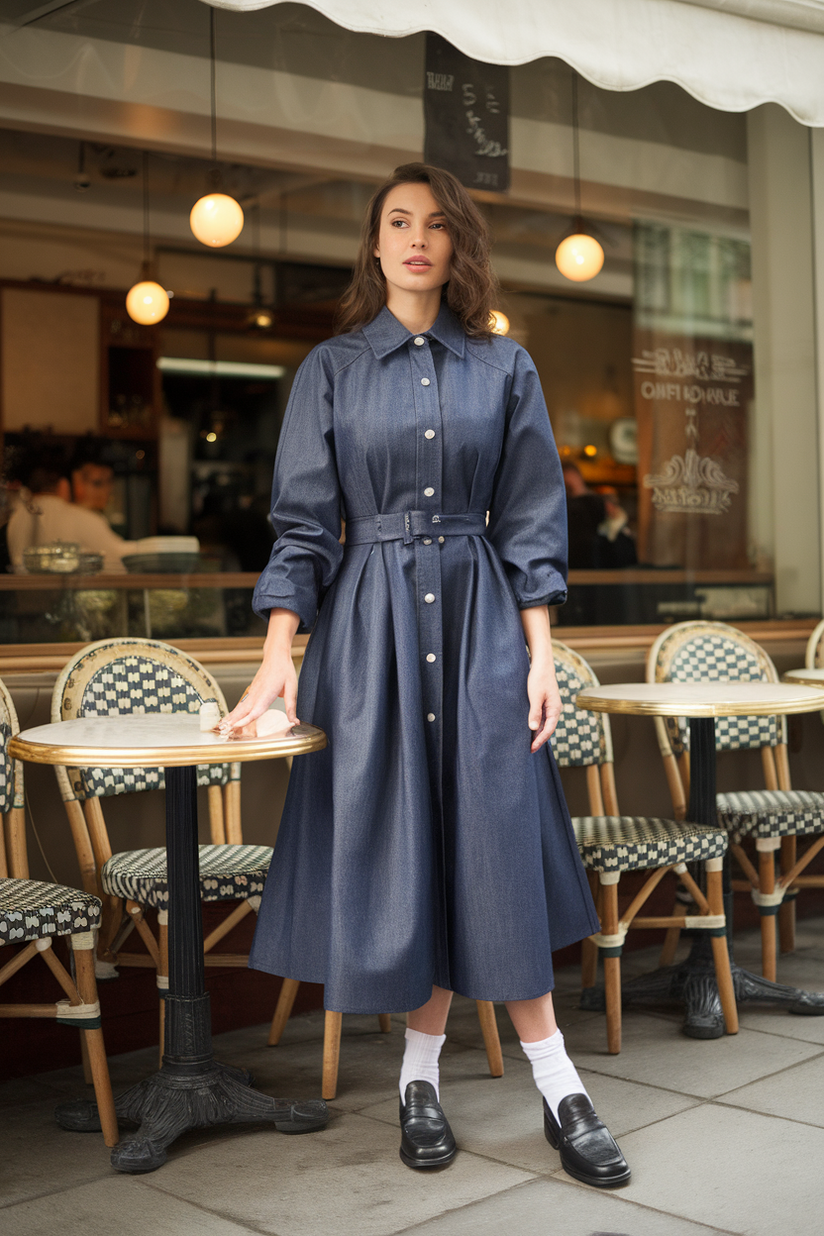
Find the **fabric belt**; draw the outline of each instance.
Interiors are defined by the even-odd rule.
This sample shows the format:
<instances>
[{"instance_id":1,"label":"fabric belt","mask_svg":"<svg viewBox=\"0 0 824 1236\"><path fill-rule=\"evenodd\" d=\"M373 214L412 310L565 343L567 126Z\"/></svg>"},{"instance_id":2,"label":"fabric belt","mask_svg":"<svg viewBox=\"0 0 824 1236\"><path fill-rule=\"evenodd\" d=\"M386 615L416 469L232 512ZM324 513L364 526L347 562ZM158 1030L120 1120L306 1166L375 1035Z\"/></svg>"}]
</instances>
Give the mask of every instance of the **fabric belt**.
<instances>
[{"instance_id":1,"label":"fabric belt","mask_svg":"<svg viewBox=\"0 0 824 1236\"><path fill-rule=\"evenodd\" d=\"M389 541L402 539L405 544L411 544L416 538L431 537L484 535L486 531L486 515L482 512L459 514L432 514L421 511L408 511L347 519L346 524L346 545L353 545Z\"/></svg>"}]
</instances>

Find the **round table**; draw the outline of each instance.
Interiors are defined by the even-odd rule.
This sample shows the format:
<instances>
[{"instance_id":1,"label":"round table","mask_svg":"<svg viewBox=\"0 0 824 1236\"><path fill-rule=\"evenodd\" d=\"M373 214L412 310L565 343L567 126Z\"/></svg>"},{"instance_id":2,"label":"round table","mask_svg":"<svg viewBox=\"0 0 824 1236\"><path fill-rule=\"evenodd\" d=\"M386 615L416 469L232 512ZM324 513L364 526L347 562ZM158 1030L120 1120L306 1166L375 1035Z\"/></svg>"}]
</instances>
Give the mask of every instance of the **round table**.
<instances>
[{"instance_id":1,"label":"round table","mask_svg":"<svg viewBox=\"0 0 824 1236\"><path fill-rule=\"evenodd\" d=\"M748 716L811 712L824 708L824 675L818 688L795 683L701 681L688 683L625 683L588 688L578 693L576 703L581 709L655 717L688 717L690 733L690 794L688 820L717 828L715 717ZM679 965L663 968L624 985L622 996L625 1002L653 1003L675 999L685 1004L684 1032L695 1038L718 1038L724 1034L724 1022L706 933L696 933L688 958ZM824 1015L824 994L807 992L770 981L737 967L732 958L732 895L729 851L724 862L724 888L728 943L736 1000L739 1004L758 1000L804 1015Z\"/></svg>"},{"instance_id":2,"label":"round table","mask_svg":"<svg viewBox=\"0 0 824 1236\"><path fill-rule=\"evenodd\" d=\"M788 683L799 685L805 685L824 688L824 669L818 668L800 668L788 671L783 675L783 679Z\"/></svg>"},{"instance_id":3,"label":"round table","mask_svg":"<svg viewBox=\"0 0 824 1236\"><path fill-rule=\"evenodd\" d=\"M324 731L304 723L259 737L224 737L211 731L202 733L198 714L135 714L67 720L26 730L9 741L9 756L29 762L83 768L161 767L165 768L167 873L169 893L169 986L166 999L164 1054L161 1069L116 1099L117 1117L140 1125L136 1133L120 1141L112 1151L112 1166L124 1172L150 1172L165 1163L167 1147L187 1129L228 1123L267 1122L284 1132L307 1132L324 1127L329 1117L324 1101L276 1099L253 1090L249 1073L215 1062L212 1052L210 1007L205 985L198 854L196 766L299 755L319 750L327 745ZM63 1127L74 1129L99 1127L95 1105L85 1102L60 1105L56 1116Z\"/></svg>"}]
</instances>

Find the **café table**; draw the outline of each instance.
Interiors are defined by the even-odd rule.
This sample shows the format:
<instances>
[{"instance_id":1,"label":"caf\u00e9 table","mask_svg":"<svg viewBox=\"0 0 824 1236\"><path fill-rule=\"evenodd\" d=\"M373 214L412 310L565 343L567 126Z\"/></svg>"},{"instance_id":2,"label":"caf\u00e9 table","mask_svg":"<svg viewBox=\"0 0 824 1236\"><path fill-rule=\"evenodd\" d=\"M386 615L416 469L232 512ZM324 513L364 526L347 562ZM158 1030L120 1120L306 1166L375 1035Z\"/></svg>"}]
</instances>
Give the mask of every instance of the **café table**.
<instances>
[{"instance_id":1,"label":"caf\u00e9 table","mask_svg":"<svg viewBox=\"0 0 824 1236\"><path fill-rule=\"evenodd\" d=\"M801 668L787 671L782 676L785 682L797 685L807 685L824 689L824 669L818 668Z\"/></svg>"},{"instance_id":2,"label":"caf\u00e9 table","mask_svg":"<svg viewBox=\"0 0 824 1236\"><path fill-rule=\"evenodd\" d=\"M688 820L717 828L715 723L716 717L770 715L810 712L824 708L824 688L785 683L704 681L689 683L668 682L611 684L584 689L575 698L579 709L654 717L681 717L689 719L690 793ZM649 1004L675 1000L685 1005L684 1032L692 1038L714 1039L724 1035L724 1022L714 974L711 951L706 932L696 933L688 957L680 964L659 969L623 985L622 1001ZM824 1016L824 995L773 983L734 964L732 944L732 898L730 852L726 854L723 873L725 914L736 1003L760 1002L801 1015Z\"/></svg>"},{"instance_id":3,"label":"caf\u00e9 table","mask_svg":"<svg viewBox=\"0 0 824 1236\"><path fill-rule=\"evenodd\" d=\"M196 766L301 755L322 749L327 743L323 731L305 723L292 726L277 718L260 724L261 731L273 726L275 732L226 738L212 731L202 732L198 714L160 714L79 718L31 728L9 740L9 756L29 762L78 768L163 767L165 771L167 875L169 892L169 985L166 1000L164 1055L160 1069L115 1099L118 1119L140 1125L136 1132L125 1137L111 1150L112 1167L127 1173L154 1171L167 1160L167 1147L186 1130L228 1123L267 1122L283 1133L309 1132L324 1127L329 1117L324 1100L275 1099L254 1089L250 1073L216 1062L212 1053L210 1003L205 983L198 854ZM66 1129L81 1130L100 1128L95 1104L84 1101L64 1103L56 1111L57 1122Z\"/></svg>"}]
</instances>

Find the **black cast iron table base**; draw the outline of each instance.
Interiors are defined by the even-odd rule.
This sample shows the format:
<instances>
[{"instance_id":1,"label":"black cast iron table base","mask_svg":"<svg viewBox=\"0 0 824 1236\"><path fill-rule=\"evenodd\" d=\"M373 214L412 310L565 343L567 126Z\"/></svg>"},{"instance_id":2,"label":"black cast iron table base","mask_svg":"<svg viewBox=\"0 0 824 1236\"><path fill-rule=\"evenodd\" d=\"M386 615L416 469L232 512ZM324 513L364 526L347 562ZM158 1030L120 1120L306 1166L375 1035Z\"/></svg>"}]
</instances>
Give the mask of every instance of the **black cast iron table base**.
<instances>
[{"instance_id":1,"label":"black cast iron table base","mask_svg":"<svg viewBox=\"0 0 824 1236\"><path fill-rule=\"evenodd\" d=\"M210 1003L205 987L196 818L196 776L194 767L166 769L166 812L169 903L169 991L165 998L165 1052L160 1070L119 1096L115 1103L118 1120L139 1125L136 1132L120 1141L111 1152L111 1165L119 1171L137 1173L154 1171L167 1160L167 1148L187 1130L231 1123L270 1123L283 1133L307 1133L323 1128L329 1120L328 1108L323 1100L274 1099L253 1089L250 1073L216 1062L212 1057ZM61 1127L76 1131L100 1130L96 1103L82 1101L60 1104L54 1113Z\"/></svg>"},{"instance_id":2,"label":"black cast iron table base","mask_svg":"<svg viewBox=\"0 0 824 1236\"><path fill-rule=\"evenodd\" d=\"M715 976L711 947L705 935L694 940L689 956L680 964L660 969L622 985L622 1004L657 1005L674 1002L683 1004L685 1015L683 1030L687 1036L699 1039L714 1039L724 1036L725 1026ZM784 1009L796 1015L824 1016L824 994L808 992L770 981L743 969L731 960L731 968L737 1006L755 1002L776 1009ZM605 991L600 987L584 989L581 996L580 1007L589 1011L605 1011Z\"/></svg>"},{"instance_id":3,"label":"black cast iron table base","mask_svg":"<svg viewBox=\"0 0 824 1236\"><path fill-rule=\"evenodd\" d=\"M660 1004L674 1001L683 1004L686 1013L682 1031L691 1038L714 1039L724 1036L725 1026L716 981L710 941L704 932L695 932L689 956L680 964L659 969L622 985L622 1004ZM824 993L815 993L772 982L739 967L733 960L732 935L732 898L730 858L728 850L724 860L724 907L736 1004L759 1003L775 1009L782 1008L796 1015L824 1016ZM688 819L717 828L715 723L713 718L691 718L690 723L690 749L691 781ZM602 1011L606 1008L604 988L588 988L582 992L580 1007L589 1011Z\"/></svg>"}]
</instances>

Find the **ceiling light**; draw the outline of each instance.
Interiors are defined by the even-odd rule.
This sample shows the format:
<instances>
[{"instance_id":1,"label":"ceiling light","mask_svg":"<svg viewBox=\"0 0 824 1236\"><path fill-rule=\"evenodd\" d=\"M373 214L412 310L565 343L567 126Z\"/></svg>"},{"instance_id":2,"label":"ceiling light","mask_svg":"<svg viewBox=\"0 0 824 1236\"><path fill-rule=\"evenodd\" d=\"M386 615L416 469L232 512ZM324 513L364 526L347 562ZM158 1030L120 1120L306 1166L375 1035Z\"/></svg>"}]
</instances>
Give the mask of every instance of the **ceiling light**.
<instances>
[{"instance_id":1,"label":"ceiling light","mask_svg":"<svg viewBox=\"0 0 824 1236\"><path fill-rule=\"evenodd\" d=\"M573 175L575 202L575 215L571 231L557 247L555 257L557 268L563 276L572 281L581 282L594 278L601 271L604 261L604 252L602 246L584 227L581 210L581 192L578 105L578 74L573 68L572 76Z\"/></svg>"},{"instance_id":2,"label":"ceiling light","mask_svg":"<svg viewBox=\"0 0 824 1236\"><path fill-rule=\"evenodd\" d=\"M215 38L215 9L210 7L211 99L211 151L213 168L210 175L213 191L208 193L197 201L190 212L190 226L193 233L200 242L212 248L223 247L233 242L240 234L244 225L244 215L241 207L235 199L224 193L218 191L221 184L221 174L217 166L216 121L216 61Z\"/></svg>"},{"instance_id":3,"label":"ceiling light","mask_svg":"<svg viewBox=\"0 0 824 1236\"><path fill-rule=\"evenodd\" d=\"M562 240L556 251L555 258L557 267L563 276L573 281L588 281L600 272L604 262L604 251L599 242L592 236L584 232L576 232Z\"/></svg>"},{"instance_id":4,"label":"ceiling light","mask_svg":"<svg viewBox=\"0 0 824 1236\"><path fill-rule=\"evenodd\" d=\"M160 357L157 361L157 367L161 372L233 378L255 378L265 380L276 380L284 376L286 371L284 366L263 363L216 361L192 358L168 357Z\"/></svg>"},{"instance_id":5,"label":"ceiling light","mask_svg":"<svg viewBox=\"0 0 824 1236\"><path fill-rule=\"evenodd\" d=\"M135 322L145 325L152 325L164 319L169 309L170 298L168 292L149 277L151 272L151 250L149 220L149 199L148 152L144 151L142 159L143 217L143 250L142 279L128 291L126 298L126 308L129 315Z\"/></svg>"},{"instance_id":6,"label":"ceiling light","mask_svg":"<svg viewBox=\"0 0 824 1236\"><path fill-rule=\"evenodd\" d=\"M129 315L136 323L149 325L160 321L168 314L169 304L169 297L166 291L154 281L147 280L136 283L129 291L126 298L126 307Z\"/></svg>"},{"instance_id":7,"label":"ceiling light","mask_svg":"<svg viewBox=\"0 0 824 1236\"><path fill-rule=\"evenodd\" d=\"M498 335L504 335L508 334L510 327L510 322L508 317L502 312L498 310L492 310L490 315L492 324L491 326L492 332Z\"/></svg>"}]
</instances>

